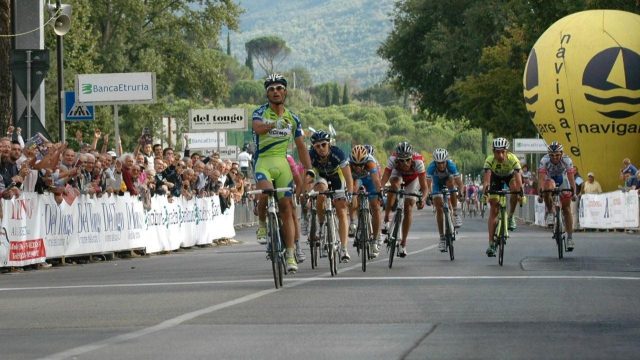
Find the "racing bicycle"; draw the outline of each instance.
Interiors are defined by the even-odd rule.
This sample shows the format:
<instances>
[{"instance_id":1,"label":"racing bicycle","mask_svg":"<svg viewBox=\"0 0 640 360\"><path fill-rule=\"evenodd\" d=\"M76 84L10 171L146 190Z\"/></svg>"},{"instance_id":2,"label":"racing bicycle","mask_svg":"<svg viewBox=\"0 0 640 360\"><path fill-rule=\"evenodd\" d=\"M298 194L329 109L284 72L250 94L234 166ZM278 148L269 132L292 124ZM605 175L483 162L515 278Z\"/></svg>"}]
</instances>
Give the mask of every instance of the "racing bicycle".
<instances>
[{"instance_id":1,"label":"racing bicycle","mask_svg":"<svg viewBox=\"0 0 640 360\"><path fill-rule=\"evenodd\" d=\"M395 193L397 196L392 208L395 213L393 219L387 232L387 237L385 241L387 244L387 250L389 254L389 268L392 268L394 257L397 252L399 252L400 242L397 236L402 236L402 225L404 214L404 204L405 196L412 196L421 199L422 195L418 193L407 193L404 189L404 183L401 183L400 190L386 189L385 193Z\"/></svg>"},{"instance_id":2,"label":"racing bicycle","mask_svg":"<svg viewBox=\"0 0 640 360\"><path fill-rule=\"evenodd\" d=\"M454 189L450 190L446 187L439 192L431 194L433 195L442 194L443 198L443 213L444 231L446 247L446 250L449 254L451 262L454 260L454 242L456 238L456 231L454 226L452 214L449 207L450 195L458 192L458 189Z\"/></svg>"},{"instance_id":3,"label":"racing bicycle","mask_svg":"<svg viewBox=\"0 0 640 360\"><path fill-rule=\"evenodd\" d=\"M493 241L497 244L498 250L498 261L500 266L503 266L504 250L508 236L509 238L508 225L507 198L508 194L517 195L521 195L521 191L512 191L509 189L503 189L501 190L490 190L486 193L489 195L498 195L498 200L499 212L497 222L495 226Z\"/></svg>"},{"instance_id":4,"label":"racing bicycle","mask_svg":"<svg viewBox=\"0 0 640 360\"><path fill-rule=\"evenodd\" d=\"M361 187L355 194L358 199L358 223L356 231L355 242L354 240L359 256L360 254L362 265L362 271L366 273L366 267L367 261L375 258L372 255L374 246L376 246L375 240L372 233L373 233L369 201L369 196L373 194L367 193L365 188Z\"/></svg>"},{"instance_id":5,"label":"racing bicycle","mask_svg":"<svg viewBox=\"0 0 640 360\"><path fill-rule=\"evenodd\" d=\"M567 245L567 239L564 218L562 214L562 207L560 199L560 195L565 192L573 195L573 189L565 189L556 188L549 190L543 190L541 194L550 193L552 197L552 206L555 212L553 226L553 233L552 237L555 241L557 246L559 260L563 258L563 252L569 252Z\"/></svg>"},{"instance_id":6,"label":"racing bicycle","mask_svg":"<svg viewBox=\"0 0 640 360\"><path fill-rule=\"evenodd\" d=\"M267 236L268 240L267 253L268 258L271 260L273 276L276 289L283 286L283 275L286 274L285 249L282 237L282 227L280 222L277 197L277 193L290 192L294 190L290 187L281 188L254 190L248 191L247 194L265 194L268 196L267 209Z\"/></svg>"}]
</instances>

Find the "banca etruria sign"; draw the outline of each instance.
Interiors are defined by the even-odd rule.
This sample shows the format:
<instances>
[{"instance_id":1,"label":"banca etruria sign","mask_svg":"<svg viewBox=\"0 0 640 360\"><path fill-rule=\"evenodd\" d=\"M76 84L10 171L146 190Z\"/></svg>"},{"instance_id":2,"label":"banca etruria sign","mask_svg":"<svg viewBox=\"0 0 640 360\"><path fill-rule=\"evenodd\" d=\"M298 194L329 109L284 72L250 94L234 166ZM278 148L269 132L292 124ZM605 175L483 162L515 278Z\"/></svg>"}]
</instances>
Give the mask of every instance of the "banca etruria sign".
<instances>
[{"instance_id":1,"label":"banca etruria sign","mask_svg":"<svg viewBox=\"0 0 640 360\"><path fill-rule=\"evenodd\" d=\"M140 72L138 73L118 73L96 74L80 74L76 75L75 89L77 99L76 103L92 103L97 105L116 104L145 103L155 103L156 99L156 94L155 73L151 72Z\"/></svg>"}]
</instances>

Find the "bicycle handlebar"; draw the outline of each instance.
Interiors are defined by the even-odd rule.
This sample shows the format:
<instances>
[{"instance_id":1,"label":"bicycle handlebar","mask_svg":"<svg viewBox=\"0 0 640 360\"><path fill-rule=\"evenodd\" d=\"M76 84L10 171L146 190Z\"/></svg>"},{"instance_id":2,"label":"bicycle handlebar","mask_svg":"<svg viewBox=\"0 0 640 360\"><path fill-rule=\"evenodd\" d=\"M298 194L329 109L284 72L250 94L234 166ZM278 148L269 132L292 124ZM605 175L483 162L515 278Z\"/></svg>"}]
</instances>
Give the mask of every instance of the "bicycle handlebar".
<instances>
[{"instance_id":1,"label":"bicycle handlebar","mask_svg":"<svg viewBox=\"0 0 640 360\"><path fill-rule=\"evenodd\" d=\"M404 191L406 190L402 189L397 190L389 189L385 189L384 192L388 193L401 194L405 196L410 196L419 198L423 197L421 193L409 193Z\"/></svg>"},{"instance_id":2,"label":"bicycle handlebar","mask_svg":"<svg viewBox=\"0 0 640 360\"><path fill-rule=\"evenodd\" d=\"M506 195L510 194L523 195L523 192L521 191L513 191L509 189L505 190L488 190L486 193L486 194L491 195Z\"/></svg>"},{"instance_id":3,"label":"bicycle handlebar","mask_svg":"<svg viewBox=\"0 0 640 360\"><path fill-rule=\"evenodd\" d=\"M284 192L293 191L293 187L285 187L285 188L265 189L251 190L246 192L246 194L268 194Z\"/></svg>"},{"instance_id":4,"label":"bicycle handlebar","mask_svg":"<svg viewBox=\"0 0 640 360\"><path fill-rule=\"evenodd\" d=\"M347 192L344 190L332 190L318 191L312 190L307 193L307 196L311 197L315 197L319 195L326 195L331 197L332 196L336 194L344 194Z\"/></svg>"}]
</instances>

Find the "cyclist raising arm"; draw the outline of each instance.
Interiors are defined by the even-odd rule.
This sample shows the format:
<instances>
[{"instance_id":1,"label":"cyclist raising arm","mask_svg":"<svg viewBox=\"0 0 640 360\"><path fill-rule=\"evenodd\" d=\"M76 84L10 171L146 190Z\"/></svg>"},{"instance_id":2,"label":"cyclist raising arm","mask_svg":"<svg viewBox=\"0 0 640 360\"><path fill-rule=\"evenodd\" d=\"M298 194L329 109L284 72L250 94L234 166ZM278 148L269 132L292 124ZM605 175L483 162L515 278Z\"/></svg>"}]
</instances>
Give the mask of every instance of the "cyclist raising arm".
<instances>
[{"instance_id":1,"label":"cyclist raising arm","mask_svg":"<svg viewBox=\"0 0 640 360\"><path fill-rule=\"evenodd\" d=\"M401 179L405 182L405 191L409 193L414 193L419 189L422 194L419 209L423 207L427 193L427 187L425 167L422 155L414 152L412 146L405 141L398 144L394 153L390 156L381 181L383 187L389 180L391 189L396 191L400 189ZM404 257L407 255L406 248L407 237L412 221L412 210L415 200L409 197L405 200L404 209L398 209L405 212L402 225L402 238L399 251L397 256ZM396 196L394 193L388 193L387 202L385 208L383 234L387 232L391 208Z\"/></svg>"},{"instance_id":2,"label":"cyclist raising arm","mask_svg":"<svg viewBox=\"0 0 640 360\"><path fill-rule=\"evenodd\" d=\"M279 74L270 74L264 82L268 103L261 106L253 112L252 121L252 126L256 148L254 159L255 176L257 189L273 189L272 179L277 187L293 187L293 176L286 157L287 147L293 138L301 160L306 168L310 168L310 161L303 140L302 124L297 116L284 107L287 94L287 80ZM289 192L277 201L282 220L282 229L286 250L287 271L297 271L297 264L294 253L294 246L295 226L292 220L293 210L291 198L293 193ZM258 210L259 222L257 234L258 242L266 243L266 207L267 199L266 195L260 195L258 201Z\"/></svg>"},{"instance_id":3,"label":"cyclist raising arm","mask_svg":"<svg viewBox=\"0 0 640 360\"><path fill-rule=\"evenodd\" d=\"M348 220L349 220L346 196L353 192L353 181L347 157L339 147L330 145L331 137L329 134L323 131L316 131L311 137L312 147L309 151L311 163L317 175L314 190L321 192L328 189L335 190L346 190L346 194L336 194L334 198L334 202L339 224L339 234L341 245L341 262L347 262L351 259L347 249L348 233ZM318 196L317 207L317 213L320 224L324 223L324 196Z\"/></svg>"},{"instance_id":4,"label":"cyclist raising arm","mask_svg":"<svg viewBox=\"0 0 640 360\"><path fill-rule=\"evenodd\" d=\"M510 190L515 192L522 191L522 185L521 168L519 160L514 154L508 151L509 143L505 138L497 138L493 140L493 154L488 156L485 161L484 168L483 194L489 195L490 208L490 214L488 218L489 248L485 251L488 257L495 257L496 253L496 245L493 238L499 209L498 198L488 194L488 191L496 191L501 190L508 186ZM515 230L516 224L513 216L518 200L517 196L511 196L508 217L508 226L509 230Z\"/></svg>"},{"instance_id":5,"label":"cyclist raising arm","mask_svg":"<svg viewBox=\"0 0 640 360\"><path fill-rule=\"evenodd\" d=\"M575 245L572 238L573 226L573 218L571 210L570 200L577 200L575 178L575 169L571 160L567 155L563 154L563 146L557 142L553 142L547 147L548 152L540 161L538 170L540 185L539 193L545 202L546 214L545 218L547 225L553 224L554 214L550 193L543 193L542 190L552 190L557 187L573 191L573 195L566 192L560 195L563 215L566 227L567 237L567 251L572 251Z\"/></svg>"},{"instance_id":6,"label":"cyclist raising arm","mask_svg":"<svg viewBox=\"0 0 640 360\"><path fill-rule=\"evenodd\" d=\"M380 200L381 187L377 163L373 157L363 145L355 145L352 149L349 161L352 175L354 182L354 189L359 189L360 186L364 186L369 196L369 202L373 235L376 240L376 245L372 252L373 257L377 257L380 243ZM354 220L353 222L354 215L358 208L357 197L353 197L352 205L349 214L351 224L349 231L349 236L353 238L357 229Z\"/></svg>"},{"instance_id":7,"label":"cyclist raising arm","mask_svg":"<svg viewBox=\"0 0 640 360\"><path fill-rule=\"evenodd\" d=\"M446 149L440 148L434 150L433 155L433 160L428 166L426 171L427 175L427 183L431 193L439 193L445 186L451 190L455 183L459 191L463 189L462 177L457 168L456 164L448 158L448 153ZM443 198L442 194L432 195L434 205L436 208L436 216L438 229L440 236L439 249L442 253L446 251L445 237L443 226ZM460 217L457 213L457 196L450 197L451 207L453 209L454 225L457 228L462 225L462 221ZM462 193L458 192L458 196L462 197Z\"/></svg>"}]
</instances>

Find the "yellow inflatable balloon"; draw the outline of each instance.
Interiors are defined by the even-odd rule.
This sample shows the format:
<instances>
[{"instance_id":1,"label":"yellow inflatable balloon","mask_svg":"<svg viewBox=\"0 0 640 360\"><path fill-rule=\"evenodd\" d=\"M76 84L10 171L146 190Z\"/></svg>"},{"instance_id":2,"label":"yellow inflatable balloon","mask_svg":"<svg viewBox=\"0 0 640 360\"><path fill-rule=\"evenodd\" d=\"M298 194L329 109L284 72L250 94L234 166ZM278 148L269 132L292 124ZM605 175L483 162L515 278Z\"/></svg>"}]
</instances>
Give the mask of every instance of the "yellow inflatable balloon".
<instances>
[{"instance_id":1,"label":"yellow inflatable balloon","mask_svg":"<svg viewBox=\"0 0 640 360\"><path fill-rule=\"evenodd\" d=\"M640 15L614 10L592 10L573 14L560 19L547 29L537 41L530 53L523 78L525 103L530 116L538 131L546 142L557 141L564 146L564 152L572 158L584 178L588 172L593 172L605 191L612 191L622 184L619 175L623 158L630 158L636 166L640 165Z\"/></svg>"}]
</instances>

